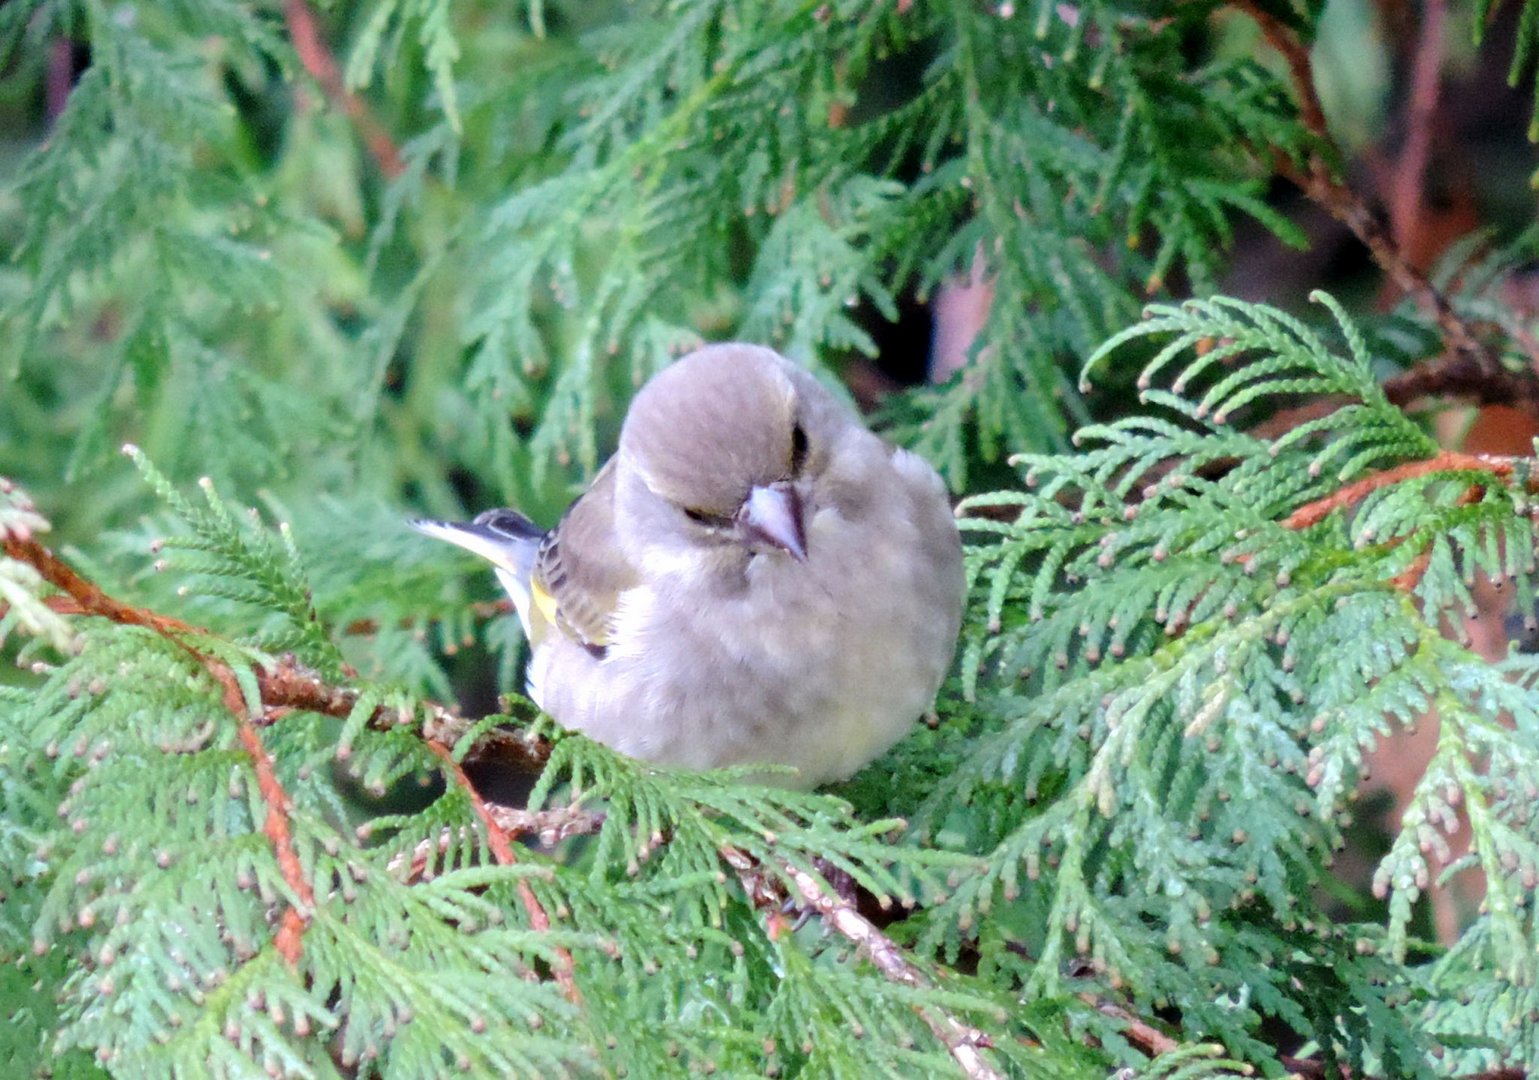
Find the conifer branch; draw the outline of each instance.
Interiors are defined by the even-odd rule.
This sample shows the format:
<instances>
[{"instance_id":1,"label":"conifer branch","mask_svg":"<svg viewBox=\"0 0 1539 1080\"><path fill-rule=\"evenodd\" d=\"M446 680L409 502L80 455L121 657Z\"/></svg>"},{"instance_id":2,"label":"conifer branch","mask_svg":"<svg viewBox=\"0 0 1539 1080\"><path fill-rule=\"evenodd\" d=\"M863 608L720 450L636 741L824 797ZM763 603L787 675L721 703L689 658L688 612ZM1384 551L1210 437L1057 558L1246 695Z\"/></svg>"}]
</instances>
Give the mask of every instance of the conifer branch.
<instances>
[{"instance_id":1,"label":"conifer branch","mask_svg":"<svg viewBox=\"0 0 1539 1080\"><path fill-rule=\"evenodd\" d=\"M855 905L827 891L814 877L789 863L782 863L777 869L794 884L801 902L817 913L825 924L854 945L884 977L895 983L916 988L931 985L925 975L907 959L902 948L860 913ZM984 1057L982 1051L994 1045L988 1034L963 1024L947 1013L930 1007L916 1006L916 1012L957 1062L964 1075L975 1080L1004 1080ZM762 867L752 856L728 846L720 851L723 858L737 873L750 900L774 919L779 918L782 899L777 888L764 878Z\"/></svg>"},{"instance_id":2,"label":"conifer branch","mask_svg":"<svg viewBox=\"0 0 1539 1080\"><path fill-rule=\"evenodd\" d=\"M320 35L315 16L306 0L286 0L285 18L296 54L306 71L320 86L328 99L352 121L376 163L387 179L395 179L405 171L405 163L393 139L361 99L348 88L339 65Z\"/></svg>"},{"instance_id":3,"label":"conifer branch","mask_svg":"<svg viewBox=\"0 0 1539 1080\"><path fill-rule=\"evenodd\" d=\"M253 762L268 813L263 829L273 845L283 879L307 909L316 902L293 845L287 815L289 802L261 740L257 726L273 723L294 708L342 718L348 716L357 697L354 691L330 685L288 661L271 668L254 667L264 712L260 718L248 716L244 694L227 664L197 652L183 638L200 631L186 623L119 602L75 572L35 540L6 537L6 555L34 566L49 583L66 591L71 613L101 616L118 623L152 628L191 652L220 684L225 707L236 717L241 744ZM442 761L450 779L465 790L498 865L517 863L509 833L514 828L535 831L554 829L561 837L594 831L603 819L597 815L566 815L561 821L510 816L506 808L492 806L483 800L440 735L464 729L465 721L434 705L422 730L427 748ZM887 979L905 986L924 987L930 982L905 956L902 949L847 902L827 892L812 876L787 863L780 870L793 882L801 899L838 933L857 947ZM989 1036L932 1007L918 1007L918 1013L968 1077L978 1080L1000 1080L1001 1076L981 1054L992 1044ZM297 962L309 912L293 906L283 915L274 945L290 964ZM749 895L759 907L774 907L763 884L749 884L758 875L758 863L742 852L727 848L722 854L744 880ZM525 762L548 756L548 745L492 731L476 744L512 745ZM580 1002L571 952L558 946L554 975L569 1000ZM519 897L534 930L549 930L550 918L526 881L518 881ZM369 726L394 727L400 718L382 706Z\"/></svg>"},{"instance_id":4,"label":"conifer branch","mask_svg":"<svg viewBox=\"0 0 1539 1080\"><path fill-rule=\"evenodd\" d=\"M465 791L477 818L485 828L488 844L498 865L509 866L517 863L509 836L474 786L451 751L437 740L429 739L427 743L429 750L444 763L445 770L456 785ZM538 932L548 932L551 924L547 913L527 880L521 878L517 882L518 895L532 928ZM580 994L573 979L574 961L569 951L560 945L555 948L557 958L554 973L567 998L575 1004L580 1002Z\"/></svg>"},{"instance_id":5,"label":"conifer branch","mask_svg":"<svg viewBox=\"0 0 1539 1080\"><path fill-rule=\"evenodd\" d=\"M238 736L255 769L259 791L268 809L262 830L272 844L282 878L299 900L299 904L291 904L282 916L274 944L279 954L293 967L299 960L303 934L315 905L313 887L306 876L294 847L288 814L290 802L259 735L247 714L244 696L231 670L216 659L200 657L200 661L221 685L224 704L236 719Z\"/></svg>"},{"instance_id":6,"label":"conifer branch","mask_svg":"<svg viewBox=\"0 0 1539 1080\"><path fill-rule=\"evenodd\" d=\"M1432 369L1416 379L1407 379L1405 390L1418 389L1423 393L1459 386L1482 404L1505 403L1539 417L1539 376L1532 370L1517 372L1505 368L1498 354L1478 337L1474 329L1429 278L1408 260L1390 230L1354 189L1334 174L1331 161L1339 157L1315 84L1310 51L1290 29L1255 0L1236 0L1236 6L1258 24L1266 41L1285 59L1297 100L1300 119L1314 144L1302 170L1279 154L1276 167L1356 236L1397 288L1435 316L1447 353L1418 366Z\"/></svg>"},{"instance_id":7,"label":"conifer branch","mask_svg":"<svg viewBox=\"0 0 1539 1080\"><path fill-rule=\"evenodd\" d=\"M8 535L3 542L6 556L31 565L47 582L64 592L65 598L49 598L50 606L59 613L98 616L122 625L144 626L186 647L185 636L208 633L181 620L119 601L79 574L35 539ZM269 725L296 708L340 719L350 716L357 700L357 691L325 682L287 656L271 666L253 665L264 712L249 721L258 727ZM465 757L528 773L538 773L549 758L549 743L522 733L496 729L482 733ZM425 739L452 746L470 725L466 719L435 703L425 702L422 733ZM383 704L369 717L368 726L376 730L393 730L403 721L400 713ZM204 656L193 648L192 653L202 661Z\"/></svg>"},{"instance_id":8,"label":"conifer branch","mask_svg":"<svg viewBox=\"0 0 1539 1080\"><path fill-rule=\"evenodd\" d=\"M1297 509L1284 520L1284 527L1294 530L1308 528L1322 521L1334 511L1356 505L1375 490L1407 480L1434 473L1459 470L1487 472L1504 480L1512 475L1514 467L1513 459L1482 455L1473 455L1452 451L1443 451L1429 459L1407 463L1377 472Z\"/></svg>"},{"instance_id":9,"label":"conifer branch","mask_svg":"<svg viewBox=\"0 0 1539 1080\"><path fill-rule=\"evenodd\" d=\"M1114 1018L1126 1025L1123 1034L1133 1043L1153 1058L1176 1049L1180 1046L1178 1042L1117 1004L1087 993L1079 995L1080 999L1105 1015Z\"/></svg>"},{"instance_id":10,"label":"conifer branch","mask_svg":"<svg viewBox=\"0 0 1539 1080\"><path fill-rule=\"evenodd\" d=\"M101 616L119 624L141 626L156 631L189 652L220 685L224 705L236 720L239 739L256 771L259 790L268 809L262 830L272 842L281 875L304 907L291 907L282 920L275 944L280 954L292 965L299 959L302 934L316 899L294 848L287 814L289 801L260 737L256 720L249 714L244 694L229 665L190 646L186 636L203 632L182 621L118 601L80 575L35 539L6 535L3 546L7 557L32 565L47 582L64 591L70 603L57 607L81 614ZM270 669L254 667L263 710L260 724L271 724L293 708L340 718L348 717L356 701L356 692L328 684L287 660ZM493 857L502 866L517 862L508 835L476 791L443 738L463 732L465 721L436 705L429 705L422 735L429 750L443 761L451 779L467 792L474 812L484 827ZM549 930L549 918L526 880L516 886L534 930ZM570 952L558 946L555 976L570 1000L579 1001ZM540 748L541 765L549 748L492 731L478 740L478 746ZM399 716L381 705L369 725L386 729L396 726Z\"/></svg>"},{"instance_id":11,"label":"conifer branch","mask_svg":"<svg viewBox=\"0 0 1539 1080\"><path fill-rule=\"evenodd\" d=\"M120 624L146 627L170 639L191 654L219 685L223 704L236 721L238 737L255 770L260 794L268 810L262 828L272 845L281 875L300 903L287 909L274 942L278 951L291 966L298 961L303 931L316 899L294 848L288 818L289 801L247 709L245 697L232 670L225 662L189 647L184 637L196 630L180 620L121 603L81 576L35 539L6 535L3 548L8 557L31 565L47 582L63 590L81 614L98 615Z\"/></svg>"},{"instance_id":12,"label":"conifer branch","mask_svg":"<svg viewBox=\"0 0 1539 1080\"><path fill-rule=\"evenodd\" d=\"M821 915L825 923L853 944L891 981L914 987L925 987L929 980L908 961L902 949L859 912L854 905L828 892L813 876L787 863L783 868L795 885L802 899ZM981 1054L993 1044L985 1033L965 1025L938 1009L919 1007L917 1011L928 1027L944 1044L965 1075L976 1080L1004 1080Z\"/></svg>"},{"instance_id":13,"label":"conifer branch","mask_svg":"<svg viewBox=\"0 0 1539 1080\"><path fill-rule=\"evenodd\" d=\"M48 582L63 591L73 606L60 605L54 609L63 613L97 615L119 624L144 627L170 637L197 631L191 625L174 618L122 603L107 594L97 585L81 576L36 539L8 533L4 538L4 552L10 558L30 565Z\"/></svg>"}]
</instances>

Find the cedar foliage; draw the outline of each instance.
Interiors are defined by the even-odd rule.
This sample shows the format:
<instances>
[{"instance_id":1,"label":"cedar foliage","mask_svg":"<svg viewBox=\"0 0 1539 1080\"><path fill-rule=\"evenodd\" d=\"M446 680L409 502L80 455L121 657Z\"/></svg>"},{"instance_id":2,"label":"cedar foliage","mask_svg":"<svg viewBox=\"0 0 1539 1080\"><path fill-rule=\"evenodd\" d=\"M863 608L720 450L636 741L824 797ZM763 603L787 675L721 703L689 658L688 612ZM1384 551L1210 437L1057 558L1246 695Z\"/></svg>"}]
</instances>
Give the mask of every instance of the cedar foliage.
<instances>
[{"instance_id":1,"label":"cedar foliage","mask_svg":"<svg viewBox=\"0 0 1539 1080\"><path fill-rule=\"evenodd\" d=\"M1254 19L1272 44L1311 40L1319 5L854 3L531 4L14 0L0 8L0 61L13 102L76 73L58 115L10 163L0 204L0 371L0 539L0 642L21 668L0 687L0 1057L9 1075L946 1075L1191 1077L1298 1068L1406 1078L1539 1066L1539 936L1531 896L1539 869L1539 668L1528 654L1483 661L1459 635L1478 578L1498 584L1519 616L1535 611L1533 462L1443 452L1383 380L1448 353L1495 386L1521 383L1528 321L1500 298L1532 240L1507 237L1447 268L1448 304L1358 317L1327 296L1300 313L1215 296L1238 227L1307 241L1266 199L1275 175L1292 176L1324 204L1344 198L1333 148L1265 47L1218 47L1215 26ZM971 597L958 660L936 720L835 793L797 794L647 767L555 730L517 697L517 621L481 607L487 576L402 527L412 511L450 517L505 503L550 520L605 456L631 391L674 355L705 339L759 340L815 367L877 349L873 325L977 269L996 292L968 365L947 383L895 395L879 422L935 462L962 498ZM1368 746L1432 712L1441 724L1437 751L1363 895L1334 877ZM1451 948L1424 941L1417 919L1432 881L1479 875L1487 898ZM485 804L461 767L512 761L538 766L522 819ZM505 711L471 724L440 708L492 668ZM1304 400L1334 405L1267 438L1257 423ZM1531 1L1519 12L1518 78L1539 18ZM1463 814L1474 846L1453 859L1445 836ZM56 538L78 578L43 554Z\"/></svg>"}]
</instances>

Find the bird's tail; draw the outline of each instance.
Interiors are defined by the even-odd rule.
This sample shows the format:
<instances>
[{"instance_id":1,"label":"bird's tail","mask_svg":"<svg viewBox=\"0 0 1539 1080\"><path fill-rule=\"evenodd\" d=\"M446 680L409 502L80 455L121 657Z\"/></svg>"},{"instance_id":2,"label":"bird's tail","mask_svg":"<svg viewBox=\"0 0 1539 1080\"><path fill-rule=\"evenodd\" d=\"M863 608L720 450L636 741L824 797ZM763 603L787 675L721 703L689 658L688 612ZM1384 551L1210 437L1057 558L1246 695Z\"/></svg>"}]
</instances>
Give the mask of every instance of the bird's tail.
<instances>
[{"instance_id":1,"label":"bird's tail","mask_svg":"<svg viewBox=\"0 0 1539 1080\"><path fill-rule=\"evenodd\" d=\"M527 637L533 640L533 618L532 573L545 532L526 517L511 509L500 508L481 512L470 522L450 522L428 519L413 519L410 526L425 534L455 544L487 559L493 564L497 577L511 598Z\"/></svg>"}]
</instances>

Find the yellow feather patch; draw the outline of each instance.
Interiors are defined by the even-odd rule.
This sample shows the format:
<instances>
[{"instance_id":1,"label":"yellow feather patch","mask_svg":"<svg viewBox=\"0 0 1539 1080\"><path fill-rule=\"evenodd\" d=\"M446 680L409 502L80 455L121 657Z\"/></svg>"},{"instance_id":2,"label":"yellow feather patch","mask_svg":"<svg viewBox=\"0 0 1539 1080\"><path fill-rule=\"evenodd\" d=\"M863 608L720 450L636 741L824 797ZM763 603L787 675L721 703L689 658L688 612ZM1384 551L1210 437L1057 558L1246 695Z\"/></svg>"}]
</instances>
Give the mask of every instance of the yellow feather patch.
<instances>
[{"instance_id":1,"label":"yellow feather patch","mask_svg":"<svg viewBox=\"0 0 1539 1080\"><path fill-rule=\"evenodd\" d=\"M531 603L538 619L531 618L530 623L531 646L538 645L543 638L545 629L550 626L559 625L559 605L556 599L544 586L538 575L531 575L530 586Z\"/></svg>"}]
</instances>

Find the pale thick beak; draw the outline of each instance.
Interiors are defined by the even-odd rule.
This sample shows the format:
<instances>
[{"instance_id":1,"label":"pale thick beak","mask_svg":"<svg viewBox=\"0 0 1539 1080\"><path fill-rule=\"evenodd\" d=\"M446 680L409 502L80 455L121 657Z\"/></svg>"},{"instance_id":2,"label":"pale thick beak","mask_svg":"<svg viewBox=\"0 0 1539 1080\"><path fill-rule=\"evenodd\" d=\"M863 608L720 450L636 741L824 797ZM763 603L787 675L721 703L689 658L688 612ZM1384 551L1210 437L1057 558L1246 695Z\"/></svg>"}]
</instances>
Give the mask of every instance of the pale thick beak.
<instances>
[{"instance_id":1,"label":"pale thick beak","mask_svg":"<svg viewBox=\"0 0 1539 1080\"><path fill-rule=\"evenodd\" d=\"M771 485L753 488L737 516L738 526L747 538L765 543L786 553L799 562L806 562L807 554L801 500L790 482L778 482Z\"/></svg>"}]
</instances>

